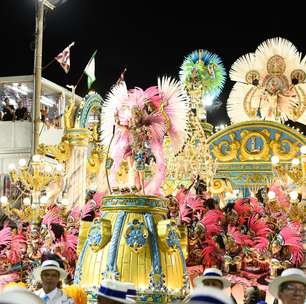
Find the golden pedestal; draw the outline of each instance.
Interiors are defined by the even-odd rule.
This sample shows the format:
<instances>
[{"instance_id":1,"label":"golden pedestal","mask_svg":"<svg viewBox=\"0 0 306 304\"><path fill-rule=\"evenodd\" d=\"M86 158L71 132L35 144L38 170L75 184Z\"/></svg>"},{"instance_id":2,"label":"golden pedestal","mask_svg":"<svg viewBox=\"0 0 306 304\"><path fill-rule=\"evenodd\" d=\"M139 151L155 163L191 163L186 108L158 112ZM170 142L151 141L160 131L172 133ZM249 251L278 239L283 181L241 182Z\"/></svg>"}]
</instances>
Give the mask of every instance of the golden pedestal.
<instances>
[{"instance_id":1,"label":"golden pedestal","mask_svg":"<svg viewBox=\"0 0 306 304\"><path fill-rule=\"evenodd\" d=\"M104 197L102 204L102 216L94 220L89 230L84 224L84 229L80 229L80 242L78 248L80 253L75 275L75 283L79 284L87 290L90 299L95 299L95 289L99 287L102 278L111 278L134 283L138 292L137 303L167 303L179 298L185 297L189 290L189 281L184 256L185 248L182 248L180 240L181 232L172 220L167 219L166 201L161 198L153 196L121 195ZM182 244L186 245L183 239Z\"/></svg>"}]
</instances>

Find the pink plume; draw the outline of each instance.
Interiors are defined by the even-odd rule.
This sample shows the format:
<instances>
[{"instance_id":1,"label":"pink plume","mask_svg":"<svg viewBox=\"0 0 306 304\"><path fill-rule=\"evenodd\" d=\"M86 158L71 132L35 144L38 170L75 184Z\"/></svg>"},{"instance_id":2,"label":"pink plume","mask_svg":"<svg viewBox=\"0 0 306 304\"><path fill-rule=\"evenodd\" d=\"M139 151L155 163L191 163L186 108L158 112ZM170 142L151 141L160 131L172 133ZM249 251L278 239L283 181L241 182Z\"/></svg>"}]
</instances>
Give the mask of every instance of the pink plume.
<instances>
[{"instance_id":1,"label":"pink plume","mask_svg":"<svg viewBox=\"0 0 306 304\"><path fill-rule=\"evenodd\" d=\"M93 211L93 205L90 201L88 202L82 207L81 212L81 218L83 218L87 216L88 214L89 216L89 213Z\"/></svg>"},{"instance_id":2,"label":"pink plume","mask_svg":"<svg viewBox=\"0 0 306 304\"><path fill-rule=\"evenodd\" d=\"M183 223L185 223L189 224L191 221L192 213L192 209L184 202L179 202L179 212L180 218Z\"/></svg>"},{"instance_id":3,"label":"pink plume","mask_svg":"<svg viewBox=\"0 0 306 304\"><path fill-rule=\"evenodd\" d=\"M205 211L205 208L203 204L203 200L201 198L192 196L187 196L186 200L186 204L188 204L194 211L198 211L202 212Z\"/></svg>"},{"instance_id":4,"label":"pink plume","mask_svg":"<svg viewBox=\"0 0 306 304\"><path fill-rule=\"evenodd\" d=\"M74 261L77 257L76 250L78 241L78 237L71 233L66 232L62 241L63 245L64 245L63 256L66 257L69 262L70 262Z\"/></svg>"},{"instance_id":5,"label":"pink plume","mask_svg":"<svg viewBox=\"0 0 306 304\"><path fill-rule=\"evenodd\" d=\"M49 226L53 223L56 224L63 224L63 220L60 215L59 211L55 208L54 210L53 208L47 212L44 216L42 222L42 224Z\"/></svg>"},{"instance_id":6,"label":"pink plume","mask_svg":"<svg viewBox=\"0 0 306 304\"><path fill-rule=\"evenodd\" d=\"M268 227L267 223L262 219L259 219L254 216L252 216L249 221L249 229L254 232L256 236L267 237L268 235L271 231Z\"/></svg>"},{"instance_id":7,"label":"pink plume","mask_svg":"<svg viewBox=\"0 0 306 304\"><path fill-rule=\"evenodd\" d=\"M10 244L12 240L12 236L11 229L10 227L6 227L1 230L0 231L0 246L6 246Z\"/></svg>"},{"instance_id":8,"label":"pink plume","mask_svg":"<svg viewBox=\"0 0 306 304\"><path fill-rule=\"evenodd\" d=\"M218 257L221 257L220 253L218 253L218 247L216 242L212 239L207 239L204 243L203 241L204 246L205 246L202 251L203 257L202 261L204 266L206 267L210 267L216 265L217 261L218 261Z\"/></svg>"},{"instance_id":9,"label":"pink plume","mask_svg":"<svg viewBox=\"0 0 306 304\"><path fill-rule=\"evenodd\" d=\"M200 222L205 228L205 235L209 237L218 234L222 231L221 222L223 218L223 215L221 211L219 210L209 210L201 220Z\"/></svg>"},{"instance_id":10,"label":"pink plume","mask_svg":"<svg viewBox=\"0 0 306 304\"><path fill-rule=\"evenodd\" d=\"M258 236L260 237L254 237L253 242L254 240L254 248L260 252L262 252L266 251L269 245L269 241L266 237L262 237Z\"/></svg>"},{"instance_id":11,"label":"pink plume","mask_svg":"<svg viewBox=\"0 0 306 304\"><path fill-rule=\"evenodd\" d=\"M281 205L284 209L289 208L290 204L288 197L286 193L283 189L279 182L275 182L269 189L269 191L273 191L275 194L277 202Z\"/></svg>"},{"instance_id":12,"label":"pink plume","mask_svg":"<svg viewBox=\"0 0 306 304\"><path fill-rule=\"evenodd\" d=\"M79 219L81 214L81 210L80 206L76 206L72 208L70 212L70 216L74 218L75 219Z\"/></svg>"},{"instance_id":13,"label":"pink plume","mask_svg":"<svg viewBox=\"0 0 306 304\"><path fill-rule=\"evenodd\" d=\"M179 203L183 203L185 200L187 195L187 191L186 188L182 187L184 188L179 189L179 190L176 194L176 199L177 199Z\"/></svg>"},{"instance_id":14,"label":"pink plume","mask_svg":"<svg viewBox=\"0 0 306 304\"><path fill-rule=\"evenodd\" d=\"M97 204L99 206L100 206L102 199L106 194L107 193L102 192L98 192L94 194L93 199Z\"/></svg>"},{"instance_id":15,"label":"pink plume","mask_svg":"<svg viewBox=\"0 0 306 304\"><path fill-rule=\"evenodd\" d=\"M228 225L227 234L231 235L234 239L237 244L239 245L243 245L252 246L253 244L253 243L249 238L248 236L241 234L241 232L234 226Z\"/></svg>"},{"instance_id":16,"label":"pink plume","mask_svg":"<svg viewBox=\"0 0 306 304\"><path fill-rule=\"evenodd\" d=\"M8 256L8 262L12 264L15 264L21 261L22 257L22 249L26 247L27 243L27 242L24 236L20 233L13 236L12 239L11 245L10 252Z\"/></svg>"},{"instance_id":17,"label":"pink plume","mask_svg":"<svg viewBox=\"0 0 306 304\"><path fill-rule=\"evenodd\" d=\"M234 208L237 212L239 216L244 216L242 215L248 214L250 213L252 208L249 203L249 199L247 198L242 198L235 201Z\"/></svg>"},{"instance_id":18,"label":"pink plume","mask_svg":"<svg viewBox=\"0 0 306 304\"><path fill-rule=\"evenodd\" d=\"M296 231L289 227L285 227L281 229L280 234L282 237L284 241L284 245L287 246L292 256L292 261L293 265L297 266L301 264L302 263L304 259L303 248L302 239L300 233Z\"/></svg>"},{"instance_id":19,"label":"pink plume","mask_svg":"<svg viewBox=\"0 0 306 304\"><path fill-rule=\"evenodd\" d=\"M253 210L253 213L258 214L263 214L264 212L263 208L260 205L257 199L252 197L249 198L249 199L251 206Z\"/></svg>"}]
</instances>

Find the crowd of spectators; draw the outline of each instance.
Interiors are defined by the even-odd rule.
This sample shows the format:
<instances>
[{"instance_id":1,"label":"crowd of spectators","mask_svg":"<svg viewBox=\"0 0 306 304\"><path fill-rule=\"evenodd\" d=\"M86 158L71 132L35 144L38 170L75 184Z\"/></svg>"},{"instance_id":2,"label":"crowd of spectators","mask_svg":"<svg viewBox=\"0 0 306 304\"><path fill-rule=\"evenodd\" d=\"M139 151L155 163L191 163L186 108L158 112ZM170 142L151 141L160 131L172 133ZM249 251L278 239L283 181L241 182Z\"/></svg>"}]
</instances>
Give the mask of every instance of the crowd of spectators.
<instances>
[{"instance_id":1,"label":"crowd of spectators","mask_svg":"<svg viewBox=\"0 0 306 304\"><path fill-rule=\"evenodd\" d=\"M22 99L18 101L18 107L16 108L11 104L9 99L7 96L2 103L1 109L0 112L0 120L5 121L9 121L22 120L20 121L27 120L31 120L31 116L27 108L24 104L24 102Z\"/></svg>"},{"instance_id":2,"label":"crowd of spectators","mask_svg":"<svg viewBox=\"0 0 306 304\"><path fill-rule=\"evenodd\" d=\"M7 97L1 102L0 109L0 121L26 121L24 120L32 121L32 118L30 112L26 106L24 100L20 99L17 103L17 109L14 105L10 103L10 99ZM60 128L61 126L61 116L59 113L57 103L50 107L42 104L40 111L41 116L40 117L41 121L47 126L47 128L51 127Z\"/></svg>"},{"instance_id":3,"label":"crowd of spectators","mask_svg":"<svg viewBox=\"0 0 306 304\"><path fill-rule=\"evenodd\" d=\"M56 128L60 128L61 126L60 121L61 123L61 116L59 113L58 108L56 104L54 104L54 105L50 107L43 105L42 106L40 110L41 116L41 120L47 127L48 128L52 127Z\"/></svg>"}]
</instances>

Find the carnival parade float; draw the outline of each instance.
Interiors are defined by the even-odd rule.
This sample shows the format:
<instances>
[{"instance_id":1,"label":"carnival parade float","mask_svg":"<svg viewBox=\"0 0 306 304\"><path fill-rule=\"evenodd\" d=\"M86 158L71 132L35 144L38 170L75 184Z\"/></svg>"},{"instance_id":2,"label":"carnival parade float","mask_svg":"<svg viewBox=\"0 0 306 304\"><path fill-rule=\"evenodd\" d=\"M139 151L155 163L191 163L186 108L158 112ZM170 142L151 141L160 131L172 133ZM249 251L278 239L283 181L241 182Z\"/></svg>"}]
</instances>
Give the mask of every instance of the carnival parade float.
<instances>
[{"instance_id":1,"label":"carnival parade float","mask_svg":"<svg viewBox=\"0 0 306 304\"><path fill-rule=\"evenodd\" d=\"M32 270L45 255L56 255L70 275L66 283L67 292L73 288L85 291L89 301L94 302L96 290L104 278L133 283L137 290L137 303L168 303L185 298L194 286L194 278L210 267L218 267L234 286L257 286L265 291L270 280L290 266L301 267L304 261L304 253L302 245L306 178L306 140L304 135L284 124L288 120L306 123L306 62L293 44L282 38L266 40L252 53L242 56L232 66L228 76L235 82L227 102L227 112L233 124L213 134L213 128L206 120L206 108L221 92L226 79L226 73L220 57L203 49L197 50L186 56L180 70L180 81L167 77L159 77L157 85L144 90L137 87L130 90L122 80L112 87L104 101L98 93L89 93L81 104L76 104L72 97L65 110L65 133L61 143L55 146L40 146L39 152L29 164L23 163L20 170L12 166L10 172L11 180L20 192L19 205L2 198L0 230L0 277L1 287L13 281L36 287L31 275Z\"/></svg>"}]
</instances>

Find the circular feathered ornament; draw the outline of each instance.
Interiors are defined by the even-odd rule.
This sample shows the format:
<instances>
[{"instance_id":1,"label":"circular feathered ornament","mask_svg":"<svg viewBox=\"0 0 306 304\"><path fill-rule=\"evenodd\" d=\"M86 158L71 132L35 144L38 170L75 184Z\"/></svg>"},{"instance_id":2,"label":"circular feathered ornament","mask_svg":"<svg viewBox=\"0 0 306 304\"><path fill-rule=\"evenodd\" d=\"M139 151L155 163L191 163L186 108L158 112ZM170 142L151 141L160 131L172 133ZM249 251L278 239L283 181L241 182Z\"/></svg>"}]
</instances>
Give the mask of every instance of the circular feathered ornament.
<instances>
[{"instance_id":1,"label":"circular feathered ornament","mask_svg":"<svg viewBox=\"0 0 306 304\"><path fill-rule=\"evenodd\" d=\"M181 67L180 72L180 78L187 92L190 97L195 97L202 98L208 96L212 99L218 97L221 91L224 86L226 79L226 72L221 59L219 56L206 50L200 49L193 52L186 57Z\"/></svg>"}]
</instances>

